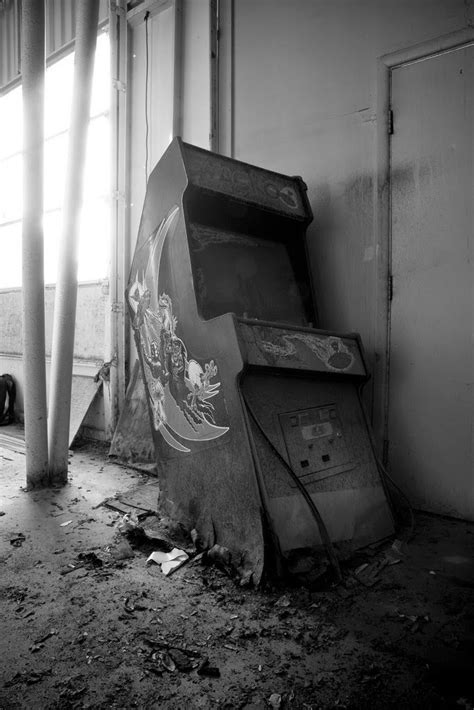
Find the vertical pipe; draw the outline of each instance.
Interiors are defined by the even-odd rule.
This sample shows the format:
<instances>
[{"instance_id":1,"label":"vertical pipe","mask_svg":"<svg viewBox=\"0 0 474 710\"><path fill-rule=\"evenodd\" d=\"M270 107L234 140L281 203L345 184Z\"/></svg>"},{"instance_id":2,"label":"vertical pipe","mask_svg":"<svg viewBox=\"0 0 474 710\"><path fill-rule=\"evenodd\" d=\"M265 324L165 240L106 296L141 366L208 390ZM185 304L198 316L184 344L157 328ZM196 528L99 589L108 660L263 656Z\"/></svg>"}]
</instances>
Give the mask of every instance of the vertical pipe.
<instances>
[{"instance_id":1,"label":"vertical pipe","mask_svg":"<svg viewBox=\"0 0 474 710\"><path fill-rule=\"evenodd\" d=\"M49 458L51 479L56 483L66 483L67 475L71 395L77 289L77 247L80 211L82 203L84 167L94 60L97 34L99 3L95 0L82 0L76 4L75 67L71 119L63 211L63 216L54 312L49 417Z\"/></svg>"},{"instance_id":2,"label":"vertical pipe","mask_svg":"<svg viewBox=\"0 0 474 710\"><path fill-rule=\"evenodd\" d=\"M233 0L218 0L218 38L217 43L218 47L217 68L217 83L215 99L217 103L216 109L217 117L216 116L217 128L216 151L232 158L234 154L234 35L234 7Z\"/></svg>"},{"instance_id":3,"label":"vertical pipe","mask_svg":"<svg viewBox=\"0 0 474 710\"><path fill-rule=\"evenodd\" d=\"M24 347L24 396L27 486L34 487L47 483L48 472L47 421L46 394L44 287L43 198L44 125L45 35L44 0L24 0L22 7L22 38L21 51L23 94L23 148L24 152L23 169L23 221L22 225L23 319Z\"/></svg>"},{"instance_id":4,"label":"vertical pipe","mask_svg":"<svg viewBox=\"0 0 474 710\"><path fill-rule=\"evenodd\" d=\"M172 137L181 136L182 124L182 93L183 51L183 7L182 0L174 0L173 6L174 18L173 53L174 57L173 76L173 103L172 126Z\"/></svg>"},{"instance_id":5,"label":"vertical pipe","mask_svg":"<svg viewBox=\"0 0 474 710\"><path fill-rule=\"evenodd\" d=\"M116 293L117 277L117 233L118 211L117 160L118 131L119 77L118 67L119 55L119 5L110 1L108 7L111 81L110 106L109 120L110 124L110 180L112 188L112 193L110 217L110 251L108 281L108 303L109 309L106 313L104 348L104 362L111 362L109 382L103 381L103 388L104 417L106 440L111 440L118 419L116 403L117 399L116 394L118 387L117 366L117 345L117 315L116 311L117 303Z\"/></svg>"},{"instance_id":6,"label":"vertical pipe","mask_svg":"<svg viewBox=\"0 0 474 710\"><path fill-rule=\"evenodd\" d=\"M129 136L130 127L129 116L129 92L120 92L118 110L117 178L117 188L120 196L117 225L117 250L119 257L117 276L117 302L120 303L117 342L118 361L117 365L118 377L118 416L122 412L125 401L125 396L129 373L129 350L128 335L129 331L128 310L125 303L125 290L131 266L130 253L130 243L128 231L129 219L129 189L128 178L130 171ZM126 12L127 1L123 0L124 13L120 17L119 52L119 78L128 85L129 48L128 39L128 24Z\"/></svg>"},{"instance_id":7,"label":"vertical pipe","mask_svg":"<svg viewBox=\"0 0 474 710\"><path fill-rule=\"evenodd\" d=\"M210 150L214 152L219 152L219 47L219 10L220 0L210 0L210 20L209 24L210 28L210 133L209 140Z\"/></svg>"},{"instance_id":8,"label":"vertical pipe","mask_svg":"<svg viewBox=\"0 0 474 710\"><path fill-rule=\"evenodd\" d=\"M105 360L112 362L108 389L104 386L104 397L106 436L108 440L112 439L125 398L126 359L124 291L128 262L125 235L126 213L126 186L127 76L127 33L126 0L119 0L109 5L109 24L112 78L110 120L111 130L111 180L113 187L113 195L111 213L110 287L109 294L110 309L107 327Z\"/></svg>"}]
</instances>

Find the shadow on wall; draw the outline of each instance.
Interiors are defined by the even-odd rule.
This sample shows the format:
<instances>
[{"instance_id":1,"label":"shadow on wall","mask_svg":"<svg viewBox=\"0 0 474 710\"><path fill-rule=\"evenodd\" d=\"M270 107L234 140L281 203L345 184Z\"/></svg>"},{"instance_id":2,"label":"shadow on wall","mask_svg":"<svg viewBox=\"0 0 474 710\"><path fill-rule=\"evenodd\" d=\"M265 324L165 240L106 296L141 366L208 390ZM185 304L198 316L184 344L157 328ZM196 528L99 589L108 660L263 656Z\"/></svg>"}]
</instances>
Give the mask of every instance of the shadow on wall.
<instances>
[{"instance_id":1,"label":"shadow on wall","mask_svg":"<svg viewBox=\"0 0 474 710\"><path fill-rule=\"evenodd\" d=\"M370 313L374 306L375 290L375 275L373 264L376 251L376 236L374 232L373 175L359 175L348 181L331 185L325 182L309 188L309 198L313 208L314 220L308 231L308 245L310 265L313 278L320 323L321 328L345 331L360 331L367 348L371 344L373 320Z\"/></svg>"},{"instance_id":2,"label":"shadow on wall","mask_svg":"<svg viewBox=\"0 0 474 710\"><path fill-rule=\"evenodd\" d=\"M377 258L387 250L383 248L388 244L388 235L375 233L375 213L379 198L374 193L374 174L360 174L346 181L332 184L324 183L309 187L308 196L313 209L314 219L307 232L310 267L313 278L320 328L345 332L356 331L361 334L369 361L374 357L373 329L377 290ZM384 193L390 191L391 184L401 191L409 207L410 202L416 202L420 189L436 178L442 168L441 164L427 163L416 169L410 164L392 171L391 182L383 186Z\"/></svg>"}]
</instances>

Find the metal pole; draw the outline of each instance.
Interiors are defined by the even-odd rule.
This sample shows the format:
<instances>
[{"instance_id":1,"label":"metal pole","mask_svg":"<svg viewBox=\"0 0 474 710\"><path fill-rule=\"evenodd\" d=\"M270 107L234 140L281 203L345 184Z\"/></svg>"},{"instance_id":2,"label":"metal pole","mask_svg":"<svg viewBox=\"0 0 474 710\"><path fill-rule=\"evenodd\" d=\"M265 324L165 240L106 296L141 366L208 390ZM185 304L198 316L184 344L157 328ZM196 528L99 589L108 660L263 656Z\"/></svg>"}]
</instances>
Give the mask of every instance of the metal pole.
<instances>
[{"instance_id":1,"label":"metal pole","mask_svg":"<svg viewBox=\"0 0 474 710\"><path fill-rule=\"evenodd\" d=\"M22 32L21 55L23 94L23 217L22 230L23 286L24 398L27 486L31 488L46 484L48 479L47 413L46 398L45 343L44 280L43 202L44 122L45 36L44 0L22 0Z\"/></svg>"},{"instance_id":2,"label":"metal pole","mask_svg":"<svg viewBox=\"0 0 474 710\"><path fill-rule=\"evenodd\" d=\"M126 373L126 310L124 306L125 284L129 269L128 249L126 247L126 173L127 161L126 144L127 122L127 31L126 0L119 0L109 5L109 31L110 37L112 77L110 121L111 129L111 166L113 193L111 212L111 234L109 311L105 359L112 362L108 387L104 384L104 400L106 435L107 440L112 440L125 399Z\"/></svg>"},{"instance_id":3,"label":"metal pole","mask_svg":"<svg viewBox=\"0 0 474 710\"><path fill-rule=\"evenodd\" d=\"M219 28L220 6L220 0L210 0L210 131L209 138L210 150L217 153L219 149L219 46Z\"/></svg>"},{"instance_id":4,"label":"metal pole","mask_svg":"<svg viewBox=\"0 0 474 710\"><path fill-rule=\"evenodd\" d=\"M183 69L183 5L182 0L174 0L173 5L174 18L173 51L174 56L173 73L173 100L172 129L173 137L180 136L182 129L182 99L183 79L182 75Z\"/></svg>"},{"instance_id":5,"label":"metal pole","mask_svg":"<svg viewBox=\"0 0 474 710\"><path fill-rule=\"evenodd\" d=\"M80 210L82 204L84 167L93 70L97 33L99 3L95 0L82 0L76 4L75 67L71 119L63 211L63 219L55 300L49 409L49 461L51 478L56 483L67 483L69 433L74 343L77 291L77 248Z\"/></svg>"}]
</instances>

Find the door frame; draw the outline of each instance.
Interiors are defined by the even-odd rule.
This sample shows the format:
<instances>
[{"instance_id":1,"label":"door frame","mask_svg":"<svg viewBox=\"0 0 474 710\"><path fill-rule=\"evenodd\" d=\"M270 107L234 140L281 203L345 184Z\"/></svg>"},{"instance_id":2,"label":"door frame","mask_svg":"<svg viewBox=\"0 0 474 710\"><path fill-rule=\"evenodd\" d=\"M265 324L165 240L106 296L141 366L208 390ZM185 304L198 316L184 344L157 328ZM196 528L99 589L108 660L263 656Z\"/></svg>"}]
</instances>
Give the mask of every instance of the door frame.
<instances>
[{"instance_id":1,"label":"door frame","mask_svg":"<svg viewBox=\"0 0 474 710\"><path fill-rule=\"evenodd\" d=\"M385 466L388 461L388 429L390 358L391 312L391 259L392 245L391 222L391 153L390 149L391 101L391 90L392 72L395 68L469 46L474 44L474 26L452 33L381 56L377 61L376 115L376 173L374 183L374 230L375 252L374 267L375 303L373 328L375 356L373 370L373 424L378 452Z\"/></svg>"}]
</instances>

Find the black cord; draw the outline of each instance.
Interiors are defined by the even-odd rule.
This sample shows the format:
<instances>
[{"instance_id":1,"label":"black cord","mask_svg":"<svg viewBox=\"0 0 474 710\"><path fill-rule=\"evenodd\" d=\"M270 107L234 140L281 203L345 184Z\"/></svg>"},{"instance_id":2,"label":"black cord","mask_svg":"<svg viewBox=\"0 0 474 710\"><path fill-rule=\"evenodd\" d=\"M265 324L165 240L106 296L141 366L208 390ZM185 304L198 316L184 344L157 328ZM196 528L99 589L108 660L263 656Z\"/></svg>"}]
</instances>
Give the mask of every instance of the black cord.
<instances>
[{"instance_id":1,"label":"black cord","mask_svg":"<svg viewBox=\"0 0 474 710\"><path fill-rule=\"evenodd\" d=\"M291 467L272 442L263 428L256 416L248 400L242 390L242 396L246 406L252 418L262 435L278 458L281 461L307 503L311 513L317 524L320 535L328 558L336 576L338 582L342 582L342 575L339 563L335 551L324 522L313 500L307 490Z\"/></svg>"},{"instance_id":2,"label":"black cord","mask_svg":"<svg viewBox=\"0 0 474 710\"><path fill-rule=\"evenodd\" d=\"M377 467L386 491L387 497L391 503L394 510L396 507L393 501L393 497L390 493L389 486L396 491L399 497L403 499L409 514L409 523L407 532L403 536L405 542L408 542L414 534L415 522L413 510L408 498L398 485L393 480L380 460L377 454L374 436L362 396L364 384L358 386L358 396L372 450Z\"/></svg>"},{"instance_id":3,"label":"black cord","mask_svg":"<svg viewBox=\"0 0 474 710\"><path fill-rule=\"evenodd\" d=\"M147 11L144 18L145 24L145 43L146 47L145 60L145 125L146 129L145 134L145 183L147 183L148 177L148 146L149 130L148 107L148 86L149 64L149 51L148 28L149 11Z\"/></svg>"},{"instance_id":4,"label":"black cord","mask_svg":"<svg viewBox=\"0 0 474 710\"><path fill-rule=\"evenodd\" d=\"M265 503L266 498L264 484L264 480L254 440L251 434L251 428L248 413L248 408L243 393L242 388L239 386L238 390L241 401L242 409L248 434L249 443L257 477L257 483L263 505L263 513L267 529L269 533L274 550L274 560L276 572L278 577L282 577L282 571L283 555L280 544L275 525L267 505Z\"/></svg>"}]
</instances>

